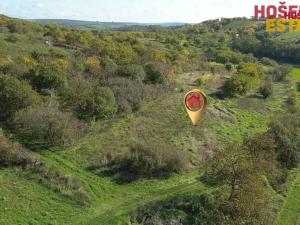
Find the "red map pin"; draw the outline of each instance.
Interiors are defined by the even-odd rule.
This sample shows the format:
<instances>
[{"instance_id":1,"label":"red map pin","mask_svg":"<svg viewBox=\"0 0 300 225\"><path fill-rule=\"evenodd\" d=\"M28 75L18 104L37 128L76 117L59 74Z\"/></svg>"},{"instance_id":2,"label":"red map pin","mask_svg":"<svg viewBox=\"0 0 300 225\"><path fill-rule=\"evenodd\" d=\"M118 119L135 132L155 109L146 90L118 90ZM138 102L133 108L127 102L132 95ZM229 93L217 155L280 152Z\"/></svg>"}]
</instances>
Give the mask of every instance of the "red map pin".
<instances>
[{"instance_id":1,"label":"red map pin","mask_svg":"<svg viewBox=\"0 0 300 225\"><path fill-rule=\"evenodd\" d=\"M196 124L199 120L205 111L207 106L207 98L205 94L201 90L197 89L193 89L186 94L184 98L184 102L185 108L191 120L193 125L197 125Z\"/></svg>"}]
</instances>

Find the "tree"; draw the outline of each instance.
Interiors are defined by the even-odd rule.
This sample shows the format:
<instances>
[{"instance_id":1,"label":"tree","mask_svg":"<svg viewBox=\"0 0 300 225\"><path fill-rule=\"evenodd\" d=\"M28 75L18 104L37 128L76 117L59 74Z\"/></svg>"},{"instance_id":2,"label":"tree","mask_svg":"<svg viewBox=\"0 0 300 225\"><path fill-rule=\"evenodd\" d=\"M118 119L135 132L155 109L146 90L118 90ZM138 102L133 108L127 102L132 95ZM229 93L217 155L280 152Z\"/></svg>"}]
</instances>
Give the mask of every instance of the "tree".
<instances>
[{"instance_id":1,"label":"tree","mask_svg":"<svg viewBox=\"0 0 300 225\"><path fill-rule=\"evenodd\" d=\"M252 34L244 33L246 34L240 35L239 36L239 37L234 38L232 43L232 47L235 49L240 51L244 53L251 53L255 52L260 48L261 44L260 40L259 40Z\"/></svg>"},{"instance_id":2,"label":"tree","mask_svg":"<svg viewBox=\"0 0 300 225\"><path fill-rule=\"evenodd\" d=\"M300 147L300 127L299 112L295 114L288 114L280 118L274 120L270 122L268 133L273 135L276 145L276 151L278 156L278 160L281 164L283 166L289 169L293 168L298 166L300 159L299 151Z\"/></svg>"},{"instance_id":3,"label":"tree","mask_svg":"<svg viewBox=\"0 0 300 225\"><path fill-rule=\"evenodd\" d=\"M235 73L233 76L225 81L224 84L222 88L223 92L226 97L233 97L238 94L239 95L244 95L251 89L250 86L250 82L251 82L249 77L242 75L244 74Z\"/></svg>"},{"instance_id":4,"label":"tree","mask_svg":"<svg viewBox=\"0 0 300 225\"><path fill-rule=\"evenodd\" d=\"M251 156L252 160L255 161L257 169L260 170L263 175L266 176L268 182L274 190L279 191L285 183L287 179L287 170L281 166L279 161L277 159L277 146L276 141L273 135L268 132L263 133L259 133L254 135L255 136L245 138L243 143L247 151Z\"/></svg>"},{"instance_id":5,"label":"tree","mask_svg":"<svg viewBox=\"0 0 300 225\"><path fill-rule=\"evenodd\" d=\"M262 172L250 155L247 151L246 147L240 144L230 144L222 151L215 154L215 155L208 165L202 178L205 181L209 184L218 186L220 195L219 196L220 206L225 215L227 215L230 219L230 224L271 224L273 218L267 215L271 212L271 205L269 201L270 196L266 190L262 177Z\"/></svg>"},{"instance_id":6,"label":"tree","mask_svg":"<svg viewBox=\"0 0 300 225\"><path fill-rule=\"evenodd\" d=\"M91 114L94 115L96 119L105 118L109 118L113 116L117 111L117 107L116 100L114 94L110 88L108 87L96 87L94 91L94 98L93 96L94 102L90 106L90 111L94 113Z\"/></svg>"},{"instance_id":7,"label":"tree","mask_svg":"<svg viewBox=\"0 0 300 225\"><path fill-rule=\"evenodd\" d=\"M238 94L240 95L244 95L251 90L255 89L261 76L262 72L261 67L258 65L254 63L241 63L237 68L237 72L230 78L226 80L222 88L223 91L225 96L232 97Z\"/></svg>"},{"instance_id":8,"label":"tree","mask_svg":"<svg viewBox=\"0 0 300 225\"><path fill-rule=\"evenodd\" d=\"M158 83L163 83L165 80L165 76L164 76L162 68L157 64L153 63L149 63L145 65L146 78L146 82L155 84Z\"/></svg>"},{"instance_id":9,"label":"tree","mask_svg":"<svg viewBox=\"0 0 300 225\"><path fill-rule=\"evenodd\" d=\"M20 81L13 77L5 75L0 75L0 121L10 120L17 111L33 105L38 104L41 100L40 96L32 89L30 85L23 81Z\"/></svg>"},{"instance_id":10,"label":"tree","mask_svg":"<svg viewBox=\"0 0 300 225\"><path fill-rule=\"evenodd\" d=\"M108 118L114 115L117 111L117 105L116 100L114 94L110 88L101 86L96 82L95 83L91 82L80 77L70 80L68 85L65 89L61 89L60 93L62 97L62 100L65 106L74 110L80 119L89 120L93 119Z\"/></svg>"}]
</instances>

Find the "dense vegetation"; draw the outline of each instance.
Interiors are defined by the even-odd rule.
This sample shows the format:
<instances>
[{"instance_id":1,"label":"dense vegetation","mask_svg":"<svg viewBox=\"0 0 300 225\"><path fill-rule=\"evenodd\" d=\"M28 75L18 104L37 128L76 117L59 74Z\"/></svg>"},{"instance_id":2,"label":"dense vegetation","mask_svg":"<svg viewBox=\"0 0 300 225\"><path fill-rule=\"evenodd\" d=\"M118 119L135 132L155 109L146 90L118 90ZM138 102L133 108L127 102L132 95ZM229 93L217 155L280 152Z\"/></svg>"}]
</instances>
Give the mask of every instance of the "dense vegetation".
<instances>
[{"instance_id":1,"label":"dense vegetation","mask_svg":"<svg viewBox=\"0 0 300 225\"><path fill-rule=\"evenodd\" d=\"M0 16L0 122L2 130L0 136L0 183L3 187L3 196L0 192L0 202L6 206L0 213L4 224L144 224L275 224L291 185L293 171L298 167L300 159L299 82L299 69L287 64L280 64L276 60L292 63L299 59L299 43L289 37L266 33L261 22L241 18L217 20L174 28L163 28L158 26L140 27L130 32L71 29L52 24L46 25ZM199 126L191 127L181 105L183 92L195 86L200 86L208 92L209 108ZM46 199L31 204L37 212L25 212L18 217L16 209L8 206L14 180L20 178L23 182L40 189L41 193L31 193L26 198ZM54 209L59 208L62 213L50 210L41 217L35 214L46 208ZM29 204L22 196L16 202L16 208Z\"/></svg>"}]
</instances>

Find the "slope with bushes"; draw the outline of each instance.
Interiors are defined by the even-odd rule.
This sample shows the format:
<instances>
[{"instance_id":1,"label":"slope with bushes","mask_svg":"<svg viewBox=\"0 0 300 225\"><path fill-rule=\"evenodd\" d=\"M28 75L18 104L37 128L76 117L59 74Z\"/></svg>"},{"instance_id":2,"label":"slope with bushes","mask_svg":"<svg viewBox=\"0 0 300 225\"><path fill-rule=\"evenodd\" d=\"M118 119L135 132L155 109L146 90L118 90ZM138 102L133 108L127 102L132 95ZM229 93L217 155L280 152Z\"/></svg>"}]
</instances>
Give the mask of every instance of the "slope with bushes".
<instances>
[{"instance_id":1,"label":"slope with bushes","mask_svg":"<svg viewBox=\"0 0 300 225\"><path fill-rule=\"evenodd\" d=\"M288 118L296 121L299 109L299 98L296 70L292 70L293 80L289 75L291 67L279 64L268 58L260 59L249 53L255 48L261 49L251 32L255 24L249 23L243 32L246 36L236 41L233 34L245 23L234 22L238 28L226 28L226 21L212 21L176 29L153 29L130 32L104 32L63 28L53 24L45 26L22 20L16 20L1 16L0 21L2 28L0 35L0 96L1 100L0 121L4 133L0 148L3 155L0 159L1 204L0 219L5 224L123 224L130 221L146 225L144 214L155 212L153 219L149 223L181 219L187 223L196 224L213 216L220 222L225 216L228 223L252 223L273 220L282 204L288 171L298 165L298 136L294 134L298 127L297 123L284 123L273 118L288 113ZM192 126L182 104L182 97L187 90L200 86L208 93L209 106L206 114L197 126ZM234 164L234 159L241 160L238 165L238 176L236 180L242 189L236 189L236 185L227 185L234 170L221 170L212 172L225 173L224 177L211 185L198 178L209 168L208 162L213 159L220 160L228 166ZM256 145L249 140L258 133L265 134L268 128L271 136L267 145ZM228 146L235 146L237 154L232 157L222 157ZM254 156L263 162L259 170L255 170L253 164ZM263 216L254 208L262 203L267 204ZM253 40L248 49L240 49L244 40ZM250 204L246 194L251 189L256 191L251 195L254 201ZM246 156L245 152L252 150L253 157ZM22 210L26 205L34 211ZM264 156L255 150L268 152ZM269 165L265 159L266 155L270 157ZM227 194L232 187L232 196ZM230 211L223 210L229 205ZM159 212L162 205L166 209Z\"/></svg>"}]
</instances>

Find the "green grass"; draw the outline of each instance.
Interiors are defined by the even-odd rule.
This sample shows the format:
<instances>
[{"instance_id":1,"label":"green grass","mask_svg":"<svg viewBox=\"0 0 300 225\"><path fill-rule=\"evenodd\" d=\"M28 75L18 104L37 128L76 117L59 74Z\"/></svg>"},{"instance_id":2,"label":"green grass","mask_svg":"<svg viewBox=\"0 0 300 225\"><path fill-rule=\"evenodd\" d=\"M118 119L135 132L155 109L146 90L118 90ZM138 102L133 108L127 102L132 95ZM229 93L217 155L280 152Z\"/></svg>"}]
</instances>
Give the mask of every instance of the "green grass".
<instances>
[{"instance_id":1,"label":"green grass","mask_svg":"<svg viewBox=\"0 0 300 225\"><path fill-rule=\"evenodd\" d=\"M300 223L300 170L298 169L294 171L294 173L296 177L290 188L289 194L283 207L282 208L281 212L279 214L277 222L278 225L299 225Z\"/></svg>"},{"instance_id":2,"label":"green grass","mask_svg":"<svg viewBox=\"0 0 300 225\"><path fill-rule=\"evenodd\" d=\"M235 28L233 29L239 28L250 27L248 26L254 25L260 23L258 22L249 20L245 20L244 19L240 20L235 20L231 22L230 23L225 25L224 28L228 29L231 28Z\"/></svg>"},{"instance_id":3,"label":"green grass","mask_svg":"<svg viewBox=\"0 0 300 225\"><path fill-rule=\"evenodd\" d=\"M86 215L87 209L78 205L74 202L57 193L56 193L41 185L25 177L23 172L15 170L7 170L0 170L0 224L49 224L50 220L52 224L72 224L71 220L75 220L81 215Z\"/></svg>"},{"instance_id":4,"label":"green grass","mask_svg":"<svg viewBox=\"0 0 300 225\"><path fill-rule=\"evenodd\" d=\"M67 56L70 55L71 50L67 50L62 48L55 47L51 47L44 44L44 41L42 37L39 41L39 39L29 39L28 36L24 35L20 35L20 40L19 40L15 43L5 41L5 39L9 36L5 33L0 33L0 40L2 43L4 47L5 53L15 59L19 56L27 56L31 55L32 52L36 51L40 53L48 53L50 49L57 50L67 55Z\"/></svg>"},{"instance_id":5,"label":"green grass","mask_svg":"<svg viewBox=\"0 0 300 225\"><path fill-rule=\"evenodd\" d=\"M300 32L294 31L291 32L287 31L289 32L279 33L279 34L275 39L279 40L290 41L298 40Z\"/></svg>"},{"instance_id":6,"label":"green grass","mask_svg":"<svg viewBox=\"0 0 300 225\"><path fill-rule=\"evenodd\" d=\"M294 68L291 73L292 74L292 78L297 81L300 81L300 68Z\"/></svg>"}]
</instances>

